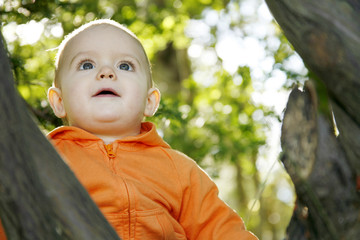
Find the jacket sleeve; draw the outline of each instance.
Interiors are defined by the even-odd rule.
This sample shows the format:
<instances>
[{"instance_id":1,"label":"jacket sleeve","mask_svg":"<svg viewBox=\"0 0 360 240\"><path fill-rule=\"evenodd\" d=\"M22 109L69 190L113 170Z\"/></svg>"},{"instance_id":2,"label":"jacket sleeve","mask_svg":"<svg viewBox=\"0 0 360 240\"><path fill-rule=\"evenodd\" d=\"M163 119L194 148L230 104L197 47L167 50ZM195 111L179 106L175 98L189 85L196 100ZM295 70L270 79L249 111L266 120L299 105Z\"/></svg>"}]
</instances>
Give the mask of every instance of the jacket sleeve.
<instances>
[{"instance_id":1,"label":"jacket sleeve","mask_svg":"<svg viewBox=\"0 0 360 240\"><path fill-rule=\"evenodd\" d=\"M250 232L246 230L244 223L237 213L222 201L218 196L218 189L215 184L205 172L192 160L184 155L179 153L175 160L183 193L181 203L181 208L179 218L180 223L186 231L187 236L190 240L203 239L215 240L219 239L226 240L257 240L258 238Z\"/></svg>"}]
</instances>

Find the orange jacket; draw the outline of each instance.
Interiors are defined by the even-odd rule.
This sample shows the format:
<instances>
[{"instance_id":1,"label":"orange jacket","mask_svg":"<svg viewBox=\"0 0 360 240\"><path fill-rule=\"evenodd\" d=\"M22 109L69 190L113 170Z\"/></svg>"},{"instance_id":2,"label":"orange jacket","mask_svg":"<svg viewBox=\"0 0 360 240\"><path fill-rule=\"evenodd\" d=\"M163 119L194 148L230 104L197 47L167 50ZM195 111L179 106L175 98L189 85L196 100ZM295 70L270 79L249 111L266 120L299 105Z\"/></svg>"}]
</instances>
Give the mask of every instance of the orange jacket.
<instances>
[{"instance_id":1,"label":"orange jacket","mask_svg":"<svg viewBox=\"0 0 360 240\"><path fill-rule=\"evenodd\" d=\"M74 127L61 127L54 130L49 135L54 145L87 190L107 219L122 239L139 239L143 240L164 239L174 239L229 240L240 239L253 240L258 239L245 229L243 222L239 216L222 201L218 197L218 189L205 172L199 168L195 162L183 154L171 149L157 133L153 123L143 123L140 135L116 141L109 145L104 145L103 141L95 136L81 129Z\"/></svg>"},{"instance_id":2,"label":"orange jacket","mask_svg":"<svg viewBox=\"0 0 360 240\"><path fill-rule=\"evenodd\" d=\"M0 240L6 240L7 239L3 228L1 224L1 220L0 223Z\"/></svg>"}]
</instances>

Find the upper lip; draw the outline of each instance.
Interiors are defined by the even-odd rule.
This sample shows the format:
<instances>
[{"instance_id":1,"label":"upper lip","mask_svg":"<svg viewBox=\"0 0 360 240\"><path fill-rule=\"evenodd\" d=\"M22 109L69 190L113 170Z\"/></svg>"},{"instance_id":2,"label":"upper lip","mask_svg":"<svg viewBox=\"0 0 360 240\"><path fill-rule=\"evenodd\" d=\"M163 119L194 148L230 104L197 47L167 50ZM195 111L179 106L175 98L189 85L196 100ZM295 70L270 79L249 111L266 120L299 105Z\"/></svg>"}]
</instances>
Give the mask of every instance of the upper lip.
<instances>
[{"instance_id":1,"label":"upper lip","mask_svg":"<svg viewBox=\"0 0 360 240\"><path fill-rule=\"evenodd\" d=\"M102 88L98 90L93 96L97 96L103 93L104 94L112 94L119 97L120 96L115 89L111 88Z\"/></svg>"}]
</instances>

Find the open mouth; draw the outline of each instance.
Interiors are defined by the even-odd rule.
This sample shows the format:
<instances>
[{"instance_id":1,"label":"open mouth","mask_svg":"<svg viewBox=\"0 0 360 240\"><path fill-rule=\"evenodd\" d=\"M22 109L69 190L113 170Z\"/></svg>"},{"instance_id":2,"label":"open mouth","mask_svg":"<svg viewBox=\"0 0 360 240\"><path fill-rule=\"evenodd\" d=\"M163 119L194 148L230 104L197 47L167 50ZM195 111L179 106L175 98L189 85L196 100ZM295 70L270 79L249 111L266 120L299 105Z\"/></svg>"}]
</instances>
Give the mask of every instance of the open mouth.
<instances>
[{"instance_id":1,"label":"open mouth","mask_svg":"<svg viewBox=\"0 0 360 240\"><path fill-rule=\"evenodd\" d=\"M104 88L106 89L101 89L92 96L96 97L119 97L119 95L114 89L108 88Z\"/></svg>"}]
</instances>

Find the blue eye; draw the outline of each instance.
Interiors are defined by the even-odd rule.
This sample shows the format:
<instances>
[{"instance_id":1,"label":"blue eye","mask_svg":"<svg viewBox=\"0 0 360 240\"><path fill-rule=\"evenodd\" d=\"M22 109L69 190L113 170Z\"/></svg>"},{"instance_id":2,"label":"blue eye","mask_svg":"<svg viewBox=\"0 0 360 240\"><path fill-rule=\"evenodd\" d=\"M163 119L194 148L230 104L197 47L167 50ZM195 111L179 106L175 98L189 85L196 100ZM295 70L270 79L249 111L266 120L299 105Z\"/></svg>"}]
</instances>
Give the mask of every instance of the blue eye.
<instances>
[{"instance_id":1,"label":"blue eye","mask_svg":"<svg viewBox=\"0 0 360 240\"><path fill-rule=\"evenodd\" d=\"M133 69L134 68L130 65L132 64L126 63L122 63L117 67L121 70L128 71L132 71Z\"/></svg>"},{"instance_id":2,"label":"blue eye","mask_svg":"<svg viewBox=\"0 0 360 240\"><path fill-rule=\"evenodd\" d=\"M89 70L94 68L94 65L90 62L83 62L82 64L81 62L79 69L82 70Z\"/></svg>"}]
</instances>

